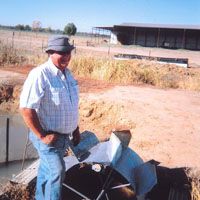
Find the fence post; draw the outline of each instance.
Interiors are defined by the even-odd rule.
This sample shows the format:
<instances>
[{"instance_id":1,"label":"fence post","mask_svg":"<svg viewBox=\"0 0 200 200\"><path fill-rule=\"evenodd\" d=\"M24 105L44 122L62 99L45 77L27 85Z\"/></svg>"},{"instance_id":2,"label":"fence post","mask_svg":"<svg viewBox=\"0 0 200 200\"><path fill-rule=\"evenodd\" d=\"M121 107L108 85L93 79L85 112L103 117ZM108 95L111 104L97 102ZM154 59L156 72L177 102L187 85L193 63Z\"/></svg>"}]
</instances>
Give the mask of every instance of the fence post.
<instances>
[{"instance_id":1,"label":"fence post","mask_svg":"<svg viewBox=\"0 0 200 200\"><path fill-rule=\"evenodd\" d=\"M12 50L14 47L14 38L15 32L13 32L12 37Z\"/></svg>"},{"instance_id":2,"label":"fence post","mask_svg":"<svg viewBox=\"0 0 200 200\"><path fill-rule=\"evenodd\" d=\"M43 46L44 40L42 40L42 51L43 53L44 44Z\"/></svg>"}]
</instances>

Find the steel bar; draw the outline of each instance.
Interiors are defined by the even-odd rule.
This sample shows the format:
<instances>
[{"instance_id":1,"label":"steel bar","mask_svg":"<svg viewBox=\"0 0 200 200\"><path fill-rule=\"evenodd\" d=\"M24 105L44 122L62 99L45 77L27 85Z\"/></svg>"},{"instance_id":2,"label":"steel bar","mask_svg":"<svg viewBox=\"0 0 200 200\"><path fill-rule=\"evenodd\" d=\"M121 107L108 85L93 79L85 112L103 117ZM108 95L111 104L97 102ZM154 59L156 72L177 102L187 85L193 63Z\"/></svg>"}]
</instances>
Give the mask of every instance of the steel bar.
<instances>
[{"instance_id":1,"label":"steel bar","mask_svg":"<svg viewBox=\"0 0 200 200\"><path fill-rule=\"evenodd\" d=\"M98 196L95 200L99 200L104 194L105 190L103 189L102 189Z\"/></svg>"},{"instance_id":2,"label":"steel bar","mask_svg":"<svg viewBox=\"0 0 200 200\"><path fill-rule=\"evenodd\" d=\"M114 170L113 169L112 167L111 170L112 171L110 171L106 180L103 186L101 191L97 197L96 200L100 200L101 198L104 194L108 188L112 180L113 180L111 176Z\"/></svg>"},{"instance_id":3,"label":"steel bar","mask_svg":"<svg viewBox=\"0 0 200 200\"><path fill-rule=\"evenodd\" d=\"M116 189L129 186L131 185L129 182L128 184L124 184L112 187L112 188L109 189L111 190Z\"/></svg>"},{"instance_id":4,"label":"steel bar","mask_svg":"<svg viewBox=\"0 0 200 200\"><path fill-rule=\"evenodd\" d=\"M24 169L25 158L26 159L27 148L29 145L29 133L27 133L26 143L24 149L22 161L21 171L22 170Z\"/></svg>"},{"instance_id":5,"label":"steel bar","mask_svg":"<svg viewBox=\"0 0 200 200\"><path fill-rule=\"evenodd\" d=\"M63 186L64 186L74 192L80 196L84 198L84 200L92 200L90 199L84 195L73 188L64 183L63 182Z\"/></svg>"},{"instance_id":6,"label":"steel bar","mask_svg":"<svg viewBox=\"0 0 200 200\"><path fill-rule=\"evenodd\" d=\"M106 200L110 200L108 197L107 193L104 195L106 196Z\"/></svg>"},{"instance_id":7,"label":"steel bar","mask_svg":"<svg viewBox=\"0 0 200 200\"><path fill-rule=\"evenodd\" d=\"M6 163L7 164L8 164L9 158L9 118L7 118L6 125L6 161L5 159Z\"/></svg>"}]
</instances>

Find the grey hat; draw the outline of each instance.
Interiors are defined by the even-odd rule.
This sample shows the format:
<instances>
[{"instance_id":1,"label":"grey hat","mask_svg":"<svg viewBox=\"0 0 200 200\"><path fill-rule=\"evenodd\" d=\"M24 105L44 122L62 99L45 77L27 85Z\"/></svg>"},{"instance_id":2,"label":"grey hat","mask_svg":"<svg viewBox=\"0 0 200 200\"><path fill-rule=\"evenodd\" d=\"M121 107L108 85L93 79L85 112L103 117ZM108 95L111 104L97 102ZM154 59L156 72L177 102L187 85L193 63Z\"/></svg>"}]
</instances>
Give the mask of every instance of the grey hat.
<instances>
[{"instance_id":1,"label":"grey hat","mask_svg":"<svg viewBox=\"0 0 200 200\"><path fill-rule=\"evenodd\" d=\"M51 51L49 50L64 52L70 51L74 49L75 47L69 43L69 38L67 36L59 35L55 35L57 36L53 36L49 38L48 42L48 46L45 51L46 52Z\"/></svg>"}]
</instances>

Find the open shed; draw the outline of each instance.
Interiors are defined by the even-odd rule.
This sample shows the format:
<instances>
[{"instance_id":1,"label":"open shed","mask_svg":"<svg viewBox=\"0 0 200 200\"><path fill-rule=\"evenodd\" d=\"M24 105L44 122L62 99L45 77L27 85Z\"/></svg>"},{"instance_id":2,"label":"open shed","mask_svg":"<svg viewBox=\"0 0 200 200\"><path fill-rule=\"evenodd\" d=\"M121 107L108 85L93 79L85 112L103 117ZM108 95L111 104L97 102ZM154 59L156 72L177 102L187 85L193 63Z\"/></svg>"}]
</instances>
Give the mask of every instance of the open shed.
<instances>
[{"instance_id":1,"label":"open shed","mask_svg":"<svg viewBox=\"0 0 200 200\"><path fill-rule=\"evenodd\" d=\"M95 27L96 30L110 30L112 34L116 36L117 41L124 45L138 45L146 47L158 47L176 49L200 50L200 25L179 25L159 24L155 24L135 23L123 23L119 25L115 25L111 27L105 26L107 27Z\"/></svg>"}]
</instances>

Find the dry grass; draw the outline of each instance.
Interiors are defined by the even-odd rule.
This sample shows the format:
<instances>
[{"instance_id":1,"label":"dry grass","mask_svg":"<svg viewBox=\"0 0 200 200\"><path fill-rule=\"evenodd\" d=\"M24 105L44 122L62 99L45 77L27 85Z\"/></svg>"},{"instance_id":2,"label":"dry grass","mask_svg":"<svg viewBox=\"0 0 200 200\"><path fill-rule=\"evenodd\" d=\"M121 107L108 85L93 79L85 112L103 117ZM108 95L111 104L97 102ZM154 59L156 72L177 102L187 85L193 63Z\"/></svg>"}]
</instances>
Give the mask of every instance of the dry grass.
<instances>
[{"instance_id":1,"label":"dry grass","mask_svg":"<svg viewBox=\"0 0 200 200\"><path fill-rule=\"evenodd\" d=\"M177 88L191 90L200 90L200 70L196 69L184 68L174 66L176 65L162 64L157 64L153 62L145 60L130 60L126 61L118 60L114 60L110 58L101 58L82 56L75 56L71 63L71 68L74 73L80 77L84 77L107 81L107 82L123 84L147 84L155 86L162 88Z\"/></svg>"},{"instance_id":2,"label":"dry grass","mask_svg":"<svg viewBox=\"0 0 200 200\"><path fill-rule=\"evenodd\" d=\"M106 81L110 83L129 84L139 85L140 84L146 84L151 85L162 88L178 88L183 89L200 91L200 69L187 69L174 66L176 65L160 64L152 61L142 60L128 60L130 61L115 60L111 57L107 57L103 56L102 51L97 53L101 55L97 57L94 52L88 56L89 52L83 51L87 53L83 55L79 49L78 49L76 54L73 57L71 64L73 72L80 77L84 77ZM3 40L0 40L0 66L17 66L30 65L35 66L40 64L47 60L47 55L43 52L42 47L45 47L47 38L47 35L35 35L27 33L24 36L22 32L14 35L16 39L12 47L12 42L7 44L3 43ZM71 40L77 43L86 43L87 38L72 37ZM5 38L2 32L0 37ZM9 39L13 38L10 34ZM24 46L22 43L26 42Z\"/></svg>"},{"instance_id":3,"label":"dry grass","mask_svg":"<svg viewBox=\"0 0 200 200\"><path fill-rule=\"evenodd\" d=\"M47 59L47 55L44 53L42 53L30 52L26 50L18 49L14 48L10 45L6 45L1 42L1 39L0 41L0 66L12 66L29 64L34 65L38 65L38 64L43 62Z\"/></svg>"},{"instance_id":4,"label":"dry grass","mask_svg":"<svg viewBox=\"0 0 200 200\"><path fill-rule=\"evenodd\" d=\"M7 183L6 187L5 185L3 189L3 193L4 194L0 195L0 199L3 200L27 200L29 199L30 200L34 198L31 198L31 195L29 189L24 185L12 183Z\"/></svg>"},{"instance_id":5,"label":"dry grass","mask_svg":"<svg viewBox=\"0 0 200 200\"><path fill-rule=\"evenodd\" d=\"M192 184L192 200L200 200L200 169L192 169L187 172L187 173L190 178L191 178Z\"/></svg>"},{"instance_id":6,"label":"dry grass","mask_svg":"<svg viewBox=\"0 0 200 200\"><path fill-rule=\"evenodd\" d=\"M162 64L158 64L154 62L145 60L132 60L126 61L118 60L114 60L110 57L82 56L75 54L71 62L71 68L75 75L81 77L85 77L100 80L106 81L110 83L127 84L132 84L136 85L145 84L151 85L162 88L178 88L183 89L200 91L200 69L194 69L177 67L174 65ZM31 53L26 51L20 50L15 49L10 46L0 45L0 66L21 66L29 64L30 65L35 66L42 63L47 60L47 55L44 53Z\"/></svg>"},{"instance_id":7,"label":"dry grass","mask_svg":"<svg viewBox=\"0 0 200 200\"><path fill-rule=\"evenodd\" d=\"M1 66L8 65L12 65L19 64L27 62L27 58L26 58L21 54L23 53L19 53L16 49L12 48L12 46L8 46L1 43L1 40L0 42L0 64Z\"/></svg>"}]
</instances>

